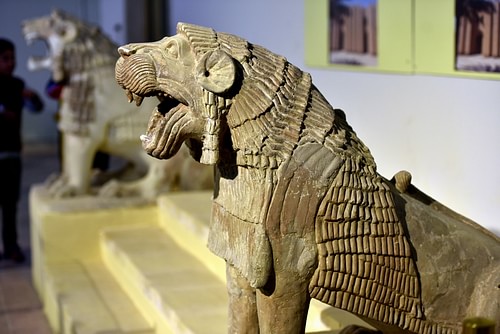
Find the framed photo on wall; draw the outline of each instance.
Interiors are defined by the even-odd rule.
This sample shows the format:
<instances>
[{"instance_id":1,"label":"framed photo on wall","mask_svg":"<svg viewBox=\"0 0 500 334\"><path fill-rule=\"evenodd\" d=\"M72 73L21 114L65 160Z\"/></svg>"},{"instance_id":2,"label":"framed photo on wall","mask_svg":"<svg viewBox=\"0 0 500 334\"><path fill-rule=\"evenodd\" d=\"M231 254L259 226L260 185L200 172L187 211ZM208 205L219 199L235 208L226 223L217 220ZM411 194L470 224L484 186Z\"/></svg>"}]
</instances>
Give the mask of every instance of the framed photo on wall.
<instances>
[{"instance_id":1,"label":"framed photo on wall","mask_svg":"<svg viewBox=\"0 0 500 334\"><path fill-rule=\"evenodd\" d=\"M329 61L333 64L340 64L362 66L377 66L377 0L354 0L347 2L340 0L329 0L328 32L329 42Z\"/></svg>"},{"instance_id":2,"label":"framed photo on wall","mask_svg":"<svg viewBox=\"0 0 500 334\"><path fill-rule=\"evenodd\" d=\"M329 67L340 69L368 71L412 72L412 0L305 0L306 54L306 63L311 66Z\"/></svg>"},{"instance_id":3,"label":"framed photo on wall","mask_svg":"<svg viewBox=\"0 0 500 334\"><path fill-rule=\"evenodd\" d=\"M500 0L312 0L305 0L305 63L310 66L359 71L391 72L448 75L489 79L500 79Z\"/></svg>"},{"instance_id":4,"label":"framed photo on wall","mask_svg":"<svg viewBox=\"0 0 500 334\"><path fill-rule=\"evenodd\" d=\"M455 0L455 20L456 24L455 35L455 68L459 71L467 71L493 73L500 73L500 0L479 0L473 1Z\"/></svg>"},{"instance_id":5,"label":"framed photo on wall","mask_svg":"<svg viewBox=\"0 0 500 334\"><path fill-rule=\"evenodd\" d=\"M498 12L499 0L444 0L440 1L430 0L417 0L415 4L415 73L449 75L465 77L491 79L500 79L499 39L500 31L498 24L499 16Z\"/></svg>"}]
</instances>

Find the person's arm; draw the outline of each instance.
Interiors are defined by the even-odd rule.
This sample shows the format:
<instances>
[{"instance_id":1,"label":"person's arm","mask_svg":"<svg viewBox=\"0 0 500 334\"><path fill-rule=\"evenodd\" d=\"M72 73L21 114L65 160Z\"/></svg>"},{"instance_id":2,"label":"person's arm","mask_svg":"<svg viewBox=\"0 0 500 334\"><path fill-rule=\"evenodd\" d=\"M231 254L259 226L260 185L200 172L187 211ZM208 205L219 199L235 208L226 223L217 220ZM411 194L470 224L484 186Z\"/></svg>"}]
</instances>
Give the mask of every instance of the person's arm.
<instances>
[{"instance_id":1,"label":"person's arm","mask_svg":"<svg viewBox=\"0 0 500 334\"><path fill-rule=\"evenodd\" d=\"M43 102L36 92L28 88L24 88L23 91L24 106L29 110L33 112L38 112L42 111L44 106Z\"/></svg>"}]
</instances>

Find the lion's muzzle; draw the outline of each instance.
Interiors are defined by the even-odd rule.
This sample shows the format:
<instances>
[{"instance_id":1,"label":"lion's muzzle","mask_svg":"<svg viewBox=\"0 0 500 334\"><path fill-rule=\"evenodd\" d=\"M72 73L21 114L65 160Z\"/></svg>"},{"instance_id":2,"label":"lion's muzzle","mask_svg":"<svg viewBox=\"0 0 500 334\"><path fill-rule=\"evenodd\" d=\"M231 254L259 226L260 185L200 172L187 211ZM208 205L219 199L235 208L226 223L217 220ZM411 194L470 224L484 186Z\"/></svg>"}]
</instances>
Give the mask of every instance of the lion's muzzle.
<instances>
[{"instance_id":1,"label":"lion's muzzle","mask_svg":"<svg viewBox=\"0 0 500 334\"><path fill-rule=\"evenodd\" d=\"M152 58L146 54L132 54L128 56L122 54L122 56L117 60L115 68L115 75L117 83L129 92L143 97L156 95L159 90L156 78L156 71Z\"/></svg>"}]
</instances>

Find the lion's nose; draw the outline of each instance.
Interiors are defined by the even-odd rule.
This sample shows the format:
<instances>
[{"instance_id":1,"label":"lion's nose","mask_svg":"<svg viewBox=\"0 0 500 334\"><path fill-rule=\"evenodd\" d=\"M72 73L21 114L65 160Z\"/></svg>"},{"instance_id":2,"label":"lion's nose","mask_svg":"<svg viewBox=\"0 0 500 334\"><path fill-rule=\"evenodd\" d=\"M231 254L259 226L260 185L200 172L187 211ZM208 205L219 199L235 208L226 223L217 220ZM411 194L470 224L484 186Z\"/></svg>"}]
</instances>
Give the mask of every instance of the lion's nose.
<instances>
[{"instance_id":1,"label":"lion's nose","mask_svg":"<svg viewBox=\"0 0 500 334\"><path fill-rule=\"evenodd\" d=\"M133 49L127 46L122 46L118 48L118 51L121 56L126 57L136 53L136 49Z\"/></svg>"}]
</instances>

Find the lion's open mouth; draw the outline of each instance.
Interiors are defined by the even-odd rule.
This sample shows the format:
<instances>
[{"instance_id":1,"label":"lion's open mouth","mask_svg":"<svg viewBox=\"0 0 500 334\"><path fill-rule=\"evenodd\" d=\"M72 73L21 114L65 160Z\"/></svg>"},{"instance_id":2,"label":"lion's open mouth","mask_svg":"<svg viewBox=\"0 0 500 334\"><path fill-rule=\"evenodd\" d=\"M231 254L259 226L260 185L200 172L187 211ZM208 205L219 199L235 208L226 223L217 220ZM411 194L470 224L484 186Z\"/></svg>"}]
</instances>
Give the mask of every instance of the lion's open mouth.
<instances>
[{"instance_id":1,"label":"lion's open mouth","mask_svg":"<svg viewBox=\"0 0 500 334\"><path fill-rule=\"evenodd\" d=\"M164 95L158 95L158 99L160 100L160 104L157 107L158 112L159 112L163 115L167 114L170 110L175 108L182 104L182 103L171 97L167 95L163 94Z\"/></svg>"},{"instance_id":2,"label":"lion's open mouth","mask_svg":"<svg viewBox=\"0 0 500 334\"><path fill-rule=\"evenodd\" d=\"M160 102L153 111L151 115L146 133L140 136L144 149L151 155L158 158L168 158L176 153L184 139L183 129L187 124L188 118L186 116L188 106L175 99L167 94L161 92L156 95ZM126 94L130 103L133 101L140 107L145 96L138 95L126 89Z\"/></svg>"},{"instance_id":3,"label":"lion's open mouth","mask_svg":"<svg viewBox=\"0 0 500 334\"><path fill-rule=\"evenodd\" d=\"M115 75L117 83L124 89L129 102L134 102L138 107L142 104L145 97L152 97L156 96L160 102L153 111L145 134L141 135L140 139L146 152L156 158L165 159L172 157L180 148L183 142L193 135L196 121L193 117L191 112L191 107L187 101L183 100L182 96L176 98L170 93L164 90L157 80L157 76L156 67L153 60L148 54L140 53L127 53L118 59L115 68Z\"/></svg>"},{"instance_id":4,"label":"lion's open mouth","mask_svg":"<svg viewBox=\"0 0 500 334\"><path fill-rule=\"evenodd\" d=\"M45 50L45 55L36 55L28 57L28 66L30 70L36 70L42 68L50 68L51 64L51 53L50 46L47 40L41 36L36 32L24 32L24 38L28 46L36 46L35 43L43 46L37 48Z\"/></svg>"},{"instance_id":5,"label":"lion's open mouth","mask_svg":"<svg viewBox=\"0 0 500 334\"><path fill-rule=\"evenodd\" d=\"M162 114L162 115L166 115L170 110L175 108L183 103L169 95L160 91L152 91L147 94L136 93L129 89L125 89L125 93L127 97L129 103L134 102L137 106L141 106L142 103L145 97L151 97L156 96L160 102L157 107L156 110Z\"/></svg>"}]
</instances>

